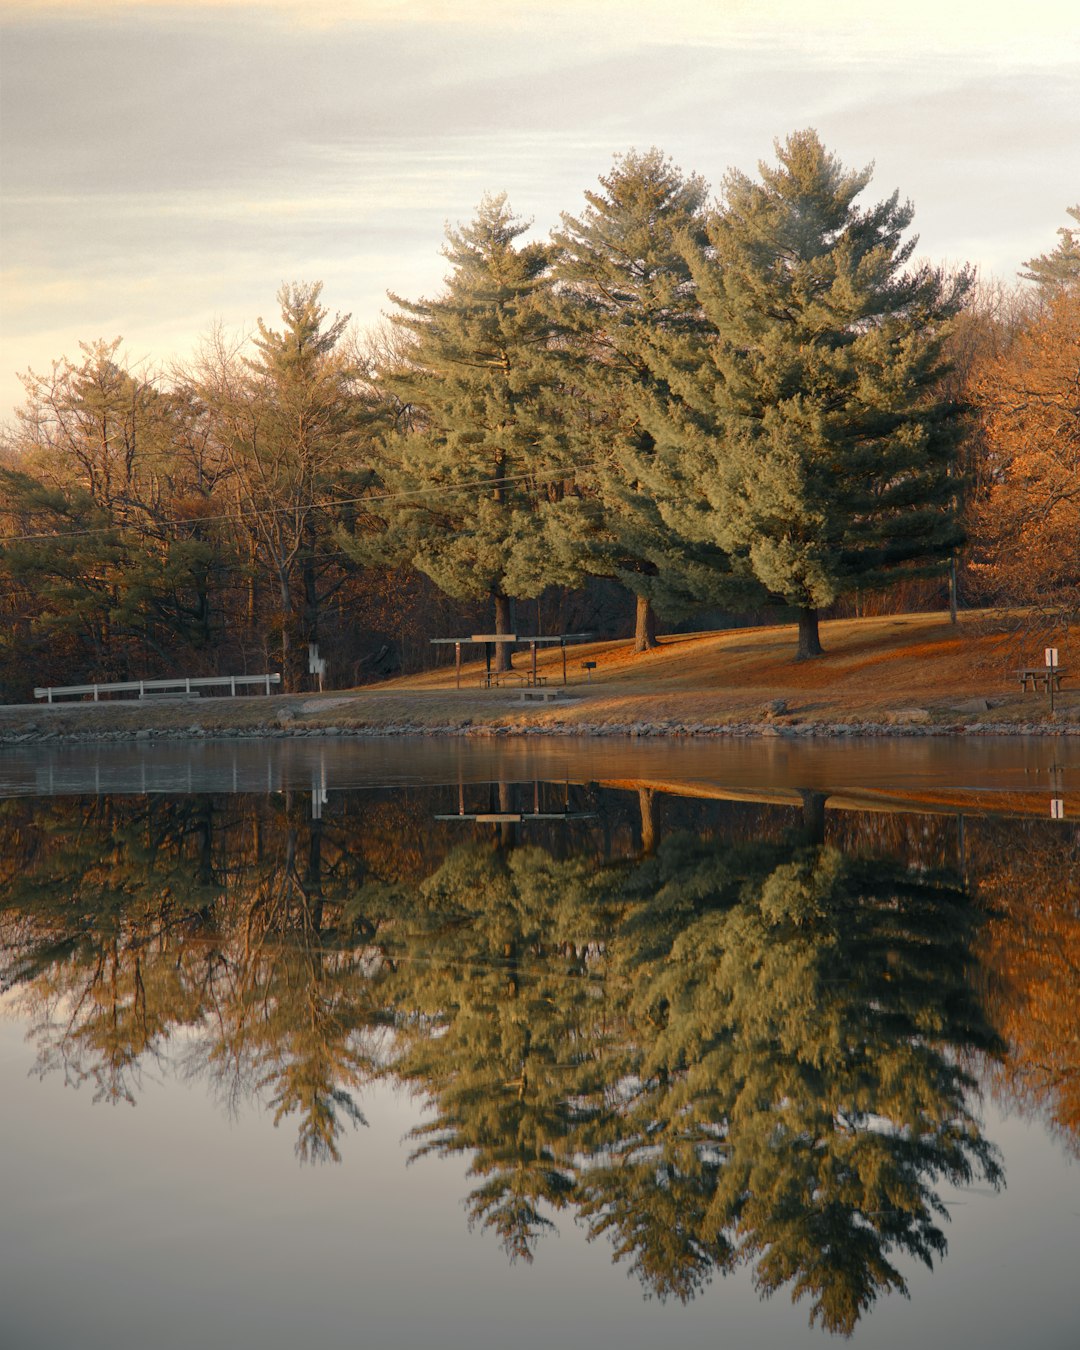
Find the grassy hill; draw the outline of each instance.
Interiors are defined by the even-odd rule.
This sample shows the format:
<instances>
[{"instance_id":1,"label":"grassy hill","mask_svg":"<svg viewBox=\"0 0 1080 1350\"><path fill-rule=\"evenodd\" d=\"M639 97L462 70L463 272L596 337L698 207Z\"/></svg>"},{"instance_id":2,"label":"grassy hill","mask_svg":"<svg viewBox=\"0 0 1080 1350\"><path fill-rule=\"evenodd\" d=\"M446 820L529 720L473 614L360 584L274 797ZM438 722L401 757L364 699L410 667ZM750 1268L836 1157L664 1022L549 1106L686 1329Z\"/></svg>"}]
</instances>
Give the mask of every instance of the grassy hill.
<instances>
[{"instance_id":1,"label":"grassy hill","mask_svg":"<svg viewBox=\"0 0 1080 1350\"><path fill-rule=\"evenodd\" d=\"M635 730L675 733L752 727L826 732L837 725L908 728L1080 724L1080 671L1066 639L1056 639L1067 681L1052 719L1046 694L1023 694L1014 675L1018 665L1042 665L1044 638L977 614L966 614L955 627L942 615L915 614L823 623L824 657L798 663L794 628L781 626L667 637L655 651L635 657L626 641L579 644L567 650L567 697L552 705L523 704L519 687L481 688L482 660L465 665L459 690L452 666L357 689L236 699L214 698L150 705L126 700L0 709L0 736L16 734L30 724L40 734L106 729L129 733L141 728L202 733L332 727L408 731L463 728L517 731L558 729L585 734ZM562 658L557 648L540 651L538 665L550 688L562 685ZM525 670L529 652L518 649L514 667ZM584 660L597 663L590 676L582 667Z\"/></svg>"},{"instance_id":2,"label":"grassy hill","mask_svg":"<svg viewBox=\"0 0 1080 1350\"><path fill-rule=\"evenodd\" d=\"M634 656L625 641L578 645L568 650L567 664L572 694L582 696L579 706L558 712L560 719L603 723L631 721L726 724L760 720L833 723L870 722L1043 721L1050 715L1047 697L1022 693L1014 673L1019 666L1043 664L1043 638L991 623L986 615L964 615L956 626L937 613L826 622L821 626L825 655L812 661L797 662L794 626L780 626L663 638L656 651ZM473 662L463 670L461 691L456 691L453 667L387 682L377 690L463 696L477 689L482 663ZM538 655L538 669L554 685L561 681L561 655L550 648ZM1080 691L1067 688L1055 701L1063 711L1080 710ZM1068 645L1058 640L1062 668L1070 668ZM518 697L512 690L484 691L487 698ZM525 669L529 654L519 648L514 665ZM581 665L585 660L597 662L588 679Z\"/></svg>"}]
</instances>

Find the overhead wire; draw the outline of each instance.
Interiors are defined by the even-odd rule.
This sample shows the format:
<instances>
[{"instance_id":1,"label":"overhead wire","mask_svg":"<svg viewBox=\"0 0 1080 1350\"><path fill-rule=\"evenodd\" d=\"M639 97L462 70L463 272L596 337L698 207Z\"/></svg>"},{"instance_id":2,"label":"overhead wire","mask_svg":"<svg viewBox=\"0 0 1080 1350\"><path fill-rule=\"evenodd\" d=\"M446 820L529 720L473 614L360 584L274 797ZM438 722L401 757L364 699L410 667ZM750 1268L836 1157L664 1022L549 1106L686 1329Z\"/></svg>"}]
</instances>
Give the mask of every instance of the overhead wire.
<instances>
[{"instance_id":1,"label":"overhead wire","mask_svg":"<svg viewBox=\"0 0 1080 1350\"><path fill-rule=\"evenodd\" d=\"M411 497L450 496L471 491L481 491L544 476L544 469L534 469L525 473L473 480L455 484L443 484L400 492L340 498L291 506L269 507L259 513L265 516L289 515L301 511L328 511L351 505L360 505L407 499ZM45 533L0 535L0 544L42 542L106 534L125 527L120 521L106 525ZM155 528L188 527L235 520L236 512L213 515L152 521ZM594 459L570 466L563 476L572 477L580 470L595 467L600 461Z\"/></svg>"}]
</instances>

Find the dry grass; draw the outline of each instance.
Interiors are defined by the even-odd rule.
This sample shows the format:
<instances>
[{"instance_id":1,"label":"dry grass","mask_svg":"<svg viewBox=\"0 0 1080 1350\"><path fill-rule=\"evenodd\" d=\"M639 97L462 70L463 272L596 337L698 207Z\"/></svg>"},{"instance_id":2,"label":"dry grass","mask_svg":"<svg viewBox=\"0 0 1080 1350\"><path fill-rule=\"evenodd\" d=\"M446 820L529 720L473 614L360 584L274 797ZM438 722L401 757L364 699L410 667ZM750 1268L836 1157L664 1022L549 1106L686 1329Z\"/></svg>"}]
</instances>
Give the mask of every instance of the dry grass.
<instances>
[{"instance_id":1,"label":"dry grass","mask_svg":"<svg viewBox=\"0 0 1080 1350\"><path fill-rule=\"evenodd\" d=\"M236 699L212 698L150 706L126 701L0 709L0 732L34 721L42 731L64 732L98 727L133 733L137 729L253 730L275 724L424 730L466 726L519 729L553 723L581 727L627 727L641 723L670 727L719 726L767 720L776 723L1036 723L1050 720L1046 695L1022 695L1012 673L1019 665L1042 664L1042 637L1014 633L985 615L965 615L955 628L944 615L923 614L828 622L822 625L823 657L803 663L795 659L795 629L789 626L669 637L652 653L634 657L626 641L577 645L566 652L571 700L558 705L522 704L517 688L480 689L481 661L465 666L459 690L452 667L349 691ZM562 658L557 648L540 652L537 665L553 687L562 683ZM1068 686L1058 700L1059 718L1080 718L1080 690ZM1079 674L1065 640L1058 638L1062 666ZM524 670L529 653L518 650L515 665ZM581 664L586 659L597 663L588 680Z\"/></svg>"},{"instance_id":2,"label":"dry grass","mask_svg":"<svg viewBox=\"0 0 1080 1350\"><path fill-rule=\"evenodd\" d=\"M530 711L529 717L600 723L635 721L725 724L770 715L768 705L780 699L787 704L786 719L821 722L888 721L915 709L926 710L933 720L957 721L957 706L983 697L996 707L981 714L965 707L961 720L1040 720L1048 711L1046 697L1021 694L1012 672L1020 665L1041 664L1043 640L1002 631L983 616L966 615L953 627L946 616L921 614L823 623L824 656L811 661L796 661L794 627L774 627L664 638L658 650L635 657L625 642L583 645L568 651L568 669L574 693L585 696L575 710ZM454 689L454 668L392 681L378 688L419 693L451 692L462 698L477 687L482 665L476 661L464 669L460 693ZM538 656L538 668L554 684L561 680L561 657L550 649ZM1074 689L1059 698L1064 708L1080 707L1080 697ZM585 659L598 663L587 682L580 666ZM517 665L524 666L528 654L518 653ZM1068 669L1067 650L1062 650L1062 665Z\"/></svg>"}]
</instances>

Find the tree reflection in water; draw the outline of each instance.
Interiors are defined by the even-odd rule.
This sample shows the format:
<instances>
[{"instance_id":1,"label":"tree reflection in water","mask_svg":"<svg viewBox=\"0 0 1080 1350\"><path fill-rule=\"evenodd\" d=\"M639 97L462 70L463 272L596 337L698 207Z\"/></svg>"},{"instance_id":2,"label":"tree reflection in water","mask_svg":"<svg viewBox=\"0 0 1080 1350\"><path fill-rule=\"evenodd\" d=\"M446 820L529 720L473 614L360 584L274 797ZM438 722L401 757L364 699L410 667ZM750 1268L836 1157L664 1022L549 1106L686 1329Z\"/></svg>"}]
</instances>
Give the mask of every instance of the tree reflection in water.
<instances>
[{"instance_id":1,"label":"tree reflection in water","mask_svg":"<svg viewBox=\"0 0 1080 1350\"><path fill-rule=\"evenodd\" d=\"M1008 830L969 832L969 871L993 892L994 917L943 867L946 824L919 827L917 847L883 817L850 818L826 836L823 798L807 793L800 831L778 829L783 812L749 807L723 831L703 807L660 798L644 785L638 794L593 794L597 824L575 835L497 828L455 845L423 795L344 798L324 822L308 820L306 801L209 798L51 802L32 820L24 802L0 808L4 976L31 1017L40 1070L91 1083L102 1099L134 1102L145 1067L172 1064L210 1081L231 1106L257 1095L294 1126L301 1160L338 1159L343 1130L362 1121L363 1087L380 1074L408 1084L431 1107L413 1154L464 1154L471 1163L470 1221L495 1231L511 1258L530 1260L561 1210L608 1239L651 1294L688 1300L717 1272L748 1263L763 1294L787 1287L826 1329L848 1333L881 1292L905 1289L901 1258L931 1262L945 1250L941 1185L1003 1180L995 1149L978 1128L973 1070L990 1062L1001 1092L1019 1084L1029 1107L1052 1097L1060 1128L1075 1131L1068 1062L1049 1087L1029 1068L1043 1033L1025 1030L1025 991L1035 991L1054 1026L1077 988L1058 968L1076 943L1076 914L1027 911L1022 889L1008 890ZM1021 960L1006 957L1018 926L1030 935ZM1049 948L1063 989L1050 990Z\"/></svg>"}]
</instances>

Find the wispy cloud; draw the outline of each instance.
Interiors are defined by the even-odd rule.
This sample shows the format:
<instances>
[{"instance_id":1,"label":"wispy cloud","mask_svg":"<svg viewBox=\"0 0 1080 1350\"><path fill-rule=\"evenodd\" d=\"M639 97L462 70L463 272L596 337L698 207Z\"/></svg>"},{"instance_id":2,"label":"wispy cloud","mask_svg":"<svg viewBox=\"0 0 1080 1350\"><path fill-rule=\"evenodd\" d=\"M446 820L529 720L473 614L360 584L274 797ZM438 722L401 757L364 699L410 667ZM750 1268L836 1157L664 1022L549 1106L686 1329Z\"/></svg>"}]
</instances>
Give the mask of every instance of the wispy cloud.
<instances>
[{"instance_id":1,"label":"wispy cloud","mask_svg":"<svg viewBox=\"0 0 1080 1350\"><path fill-rule=\"evenodd\" d=\"M913 197L925 252L1013 273L1022 259L1048 246L1080 184L1080 131L1076 100L1080 34L1069 2L1030 0L1020 24L1012 0L912 0L898 11L851 0L331 0L161 0L0 0L3 140L4 329L0 337L0 410L19 395L8 373L76 349L78 339L123 333L139 351L186 352L214 317L240 325L269 310L281 280L324 280L328 303L370 323L386 305L386 289L413 297L436 291L446 266L438 251L445 223L467 220L484 191L506 190L515 208L545 234L563 210L574 211L616 151L656 144L717 185L730 165L752 172L778 135L812 124L848 163L877 162L876 187Z\"/></svg>"}]
</instances>

